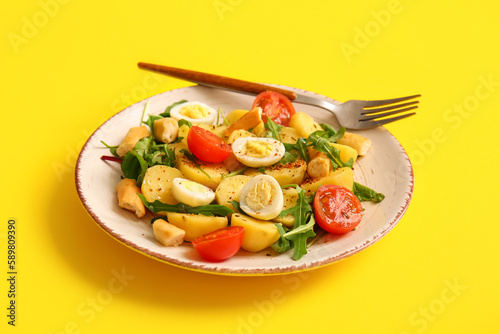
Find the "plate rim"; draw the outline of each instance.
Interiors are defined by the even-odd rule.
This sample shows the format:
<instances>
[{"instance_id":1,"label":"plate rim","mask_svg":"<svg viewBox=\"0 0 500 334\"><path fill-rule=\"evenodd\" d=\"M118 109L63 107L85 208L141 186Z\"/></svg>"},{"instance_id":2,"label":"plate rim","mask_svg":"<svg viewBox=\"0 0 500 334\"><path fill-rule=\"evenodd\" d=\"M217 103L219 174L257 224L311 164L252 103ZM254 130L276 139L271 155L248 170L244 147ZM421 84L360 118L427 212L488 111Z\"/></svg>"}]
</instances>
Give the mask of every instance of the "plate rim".
<instances>
[{"instance_id":1,"label":"plate rim","mask_svg":"<svg viewBox=\"0 0 500 334\"><path fill-rule=\"evenodd\" d=\"M378 231L371 238L364 241L363 244L358 245L326 259L307 262L300 265L283 266L279 266L272 268L234 269L224 267L210 268L203 264L190 263L190 266L185 265L181 260L158 253L152 250L139 245L129 240L124 236L116 232L109 226L101 220L88 203L83 191L80 177L82 176L81 162L85 153L89 148L92 139L100 129L124 112L148 100L153 97L168 93L174 94L176 91L183 90L200 88L197 85L193 86L185 86L158 93L134 103L115 113L95 129L85 142L81 149L76 162L74 177L75 186L81 203L94 222L105 231L105 233L115 240L140 254L175 267L203 273L234 276L263 276L289 274L321 268L336 263L362 251L380 240L396 227L408 209L411 201L413 197L415 180L413 168L409 157L403 146L391 132L384 127L381 127L391 138L393 142L397 144L406 161L409 174L409 188L403 200L398 212L390 222L386 222L386 228ZM320 94L297 88L279 85L273 85L285 89L289 89L298 92L315 95L335 103L339 102ZM215 264L208 261L207 264Z\"/></svg>"}]
</instances>

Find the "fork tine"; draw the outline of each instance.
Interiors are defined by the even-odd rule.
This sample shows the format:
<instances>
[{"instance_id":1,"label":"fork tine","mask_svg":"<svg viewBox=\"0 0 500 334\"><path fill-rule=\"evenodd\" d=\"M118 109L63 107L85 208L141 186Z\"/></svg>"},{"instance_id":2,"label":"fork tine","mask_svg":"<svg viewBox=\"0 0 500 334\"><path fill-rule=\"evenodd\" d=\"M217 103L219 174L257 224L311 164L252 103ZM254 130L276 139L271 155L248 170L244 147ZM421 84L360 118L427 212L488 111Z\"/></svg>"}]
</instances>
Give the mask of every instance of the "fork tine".
<instances>
[{"instance_id":1,"label":"fork tine","mask_svg":"<svg viewBox=\"0 0 500 334\"><path fill-rule=\"evenodd\" d=\"M403 103L395 105L388 106L379 108L368 109L364 109L364 113L363 111L362 115L368 115L384 111L389 110L391 110L408 106L412 105L417 104L420 102L418 101L413 101L411 102Z\"/></svg>"},{"instance_id":2,"label":"fork tine","mask_svg":"<svg viewBox=\"0 0 500 334\"><path fill-rule=\"evenodd\" d=\"M419 94L416 95L413 95L404 97L391 99L381 100L363 101L364 107L373 107L391 104L408 100L422 96Z\"/></svg>"},{"instance_id":3,"label":"fork tine","mask_svg":"<svg viewBox=\"0 0 500 334\"><path fill-rule=\"evenodd\" d=\"M373 127L383 125L400 120L411 116L416 115L416 112L412 112L414 113L411 113L394 117L390 118L383 119L378 121L368 120L360 120L360 122L366 123L366 128L371 127Z\"/></svg>"},{"instance_id":4,"label":"fork tine","mask_svg":"<svg viewBox=\"0 0 500 334\"><path fill-rule=\"evenodd\" d=\"M393 115L398 114L412 110L413 110L419 107L417 106L413 106L405 108L395 110L388 112L384 113L372 114L363 116L359 119L365 121L377 119Z\"/></svg>"}]
</instances>

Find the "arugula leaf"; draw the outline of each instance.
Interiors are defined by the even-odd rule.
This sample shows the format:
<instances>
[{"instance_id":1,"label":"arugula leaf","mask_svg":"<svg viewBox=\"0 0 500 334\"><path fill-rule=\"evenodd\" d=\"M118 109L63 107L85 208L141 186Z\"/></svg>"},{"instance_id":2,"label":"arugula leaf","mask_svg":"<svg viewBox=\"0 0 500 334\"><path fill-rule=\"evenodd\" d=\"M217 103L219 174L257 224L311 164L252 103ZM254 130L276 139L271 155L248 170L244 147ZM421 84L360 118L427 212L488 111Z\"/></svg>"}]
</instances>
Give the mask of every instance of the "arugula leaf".
<instances>
[{"instance_id":1,"label":"arugula leaf","mask_svg":"<svg viewBox=\"0 0 500 334\"><path fill-rule=\"evenodd\" d=\"M326 135L327 138L330 142L335 143L344 136L346 130L344 126L337 131L335 131L331 125L327 124L320 124L321 128L325 131Z\"/></svg>"},{"instance_id":2,"label":"arugula leaf","mask_svg":"<svg viewBox=\"0 0 500 334\"><path fill-rule=\"evenodd\" d=\"M290 240L285 237L286 232L287 232L281 223L275 223L276 226L280 234L280 237L271 247L278 252L283 252L287 251L292 248L292 246Z\"/></svg>"},{"instance_id":3,"label":"arugula leaf","mask_svg":"<svg viewBox=\"0 0 500 334\"><path fill-rule=\"evenodd\" d=\"M366 186L360 184L356 182L354 182L353 188L353 192L356 197L357 197L359 201L372 201L378 203L382 201L385 197L385 195L381 194Z\"/></svg>"},{"instance_id":4,"label":"arugula leaf","mask_svg":"<svg viewBox=\"0 0 500 334\"><path fill-rule=\"evenodd\" d=\"M265 124L265 129L267 130L266 134L266 138L267 137L273 138L281 142L281 139L280 134L283 127L282 125L279 125L274 122L270 117L267 117L267 120Z\"/></svg>"},{"instance_id":5,"label":"arugula leaf","mask_svg":"<svg viewBox=\"0 0 500 334\"><path fill-rule=\"evenodd\" d=\"M277 228L280 232L280 238L276 243L272 245L272 248L279 252L285 251L293 247L294 251L292 257L294 260L298 260L307 253L307 240L310 238L315 236L314 227L315 223L312 212L312 208L309 203L310 199L305 196L304 190L297 185L292 185L296 187L298 194L297 204L293 207L282 211L278 217L282 217L290 214L295 217L295 221L293 229L289 231L286 231L282 228ZM287 185L286 187L293 186L291 185ZM292 244L288 244L289 241Z\"/></svg>"},{"instance_id":6,"label":"arugula leaf","mask_svg":"<svg viewBox=\"0 0 500 334\"><path fill-rule=\"evenodd\" d=\"M309 155L307 149L307 144L305 138L299 137L295 145L294 144L294 149L296 149L299 153L300 157L308 163L309 163Z\"/></svg>"},{"instance_id":7,"label":"arugula leaf","mask_svg":"<svg viewBox=\"0 0 500 334\"><path fill-rule=\"evenodd\" d=\"M238 201L234 200L228 203L232 204L237 211L238 212L241 214L246 215L246 213L241 209L240 204Z\"/></svg>"},{"instance_id":8,"label":"arugula leaf","mask_svg":"<svg viewBox=\"0 0 500 334\"><path fill-rule=\"evenodd\" d=\"M341 167L348 167L352 168L353 164L353 158L346 162L342 162L340 158L340 151L336 148L330 145L330 141L322 136L325 132L321 131L317 131L308 136L307 141L311 143L314 148L318 151L325 153L332 163L334 169Z\"/></svg>"},{"instance_id":9,"label":"arugula leaf","mask_svg":"<svg viewBox=\"0 0 500 334\"><path fill-rule=\"evenodd\" d=\"M147 114L148 109L150 101L149 99L148 99L145 104L141 118L141 122L140 122L141 124L139 125L142 125L142 123L145 123L145 118Z\"/></svg>"},{"instance_id":10,"label":"arugula leaf","mask_svg":"<svg viewBox=\"0 0 500 334\"><path fill-rule=\"evenodd\" d=\"M182 125L186 125L190 128L192 127L192 123L184 119L182 119L178 121L178 123L179 129Z\"/></svg>"},{"instance_id":11,"label":"arugula leaf","mask_svg":"<svg viewBox=\"0 0 500 334\"><path fill-rule=\"evenodd\" d=\"M225 178L234 176L243 174L249 167L247 166L242 167L244 168L239 169L228 174L221 175L222 179L226 179Z\"/></svg>"},{"instance_id":12,"label":"arugula leaf","mask_svg":"<svg viewBox=\"0 0 500 334\"><path fill-rule=\"evenodd\" d=\"M142 194L138 193L138 195L141 200L148 209L154 213L165 212L187 213L192 214L199 214L207 216L213 216L215 215L226 216L231 213L235 213L233 210L223 205L212 204L201 206L194 207L181 203L179 203L174 205L162 203L158 199L153 202L148 202Z\"/></svg>"},{"instance_id":13,"label":"arugula leaf","mask_svg":"<svg viewBox=\"0 0 500 334\"><path fill-rule=\"evenodd\" d=\"M102 144L109 149L111 154L116 157L120 157L119 156L116 151L119 146L118 145L116 146L111 146L107 144L103 141L101 141Z\"/></svg>"},{"instance_id":14,"label":"arugula leaf","mask_svg":"<svg viewBox=\"0 0 500 334\"><path fill-rule=\"evenodd\" d=\"M316 236L316 234L313 229L314 229L315 221L311 212L306 216L308 216L308 223L297 228L295 228L291 231L286 233L284 237L292 242L294 246L294 251L292 257L293 260L298 260L307 253L307 240L312 237Z\"/></svg>"},{"instance_id":15,"label":"arugula leaf","mask_svg":"<svg viewBox=\"0 0 500 334\"><path fill-rule=\"evenodd\" d=\"M228 126L229 126L229 123L225 117L223 112L221 108L219 108L217 114L216 124L218 125L220 122L219 117L222 117L223 123L224 124ZM249 132L251 132L250 130Z\"/></svg>"},{"instance_id":16,"label":"arugula leaf","mask_svg":"<svg viewBox=\"0 0 500 334\"><path fill-rule=\"evenodd\" d=\"M148 163L135 151L133 150L128 152L124 157L121 166L121 168L125 178L135 179L137 181L137 185L140 187L142 183L145 174L148 168Z\"/></svg>"},{"instance_id":17,"label":"arugula leaf","mask_svg":"<svg viewBox=\"0 0 500 334\"><path fill-rule=\"evenodd\" d=\"M278 165L285 165L289 163L294 162L297 158L298 155L294 153L291 153L287 151L285 151L285 153L283 157L280 161L277 162Z\"/></svg>"},{"instance_id":18,"label":"arugula leaf","mask_svg":"<svg viewBox=\"0 0 500 334\"><path fill-rule=\"evenodd\" d=\"M160 114L159 115L163 117L170 117L170 112L172 108L178 105L189 101L185 100L181 100L179 101L174 103L166 108L164 112Z\"/></svg>"},{"instance_id":19,"label":"arugula leaf","mask_svg":"<svg viewBox=\"0 0 500 334\"><path fill-rule=\"evenodd\" d=\"M310 159L309 160L309 155L307 151L307 144L305 138L299 137L296 143L295 144L287 143L283 143L286 152L290 152L294 150L298 152L299 156L308 163Z\"/></svg>"}]
</instances>

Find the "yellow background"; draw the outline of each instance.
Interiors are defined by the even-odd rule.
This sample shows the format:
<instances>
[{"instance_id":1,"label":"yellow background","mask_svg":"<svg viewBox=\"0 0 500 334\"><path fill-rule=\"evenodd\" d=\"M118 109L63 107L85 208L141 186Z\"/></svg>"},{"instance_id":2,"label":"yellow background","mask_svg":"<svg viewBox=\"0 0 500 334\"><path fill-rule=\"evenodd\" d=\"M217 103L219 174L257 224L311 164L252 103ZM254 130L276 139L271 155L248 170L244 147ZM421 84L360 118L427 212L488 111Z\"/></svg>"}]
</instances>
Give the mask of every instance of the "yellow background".
<instances>
[{"instance_id":1,"label":"yellow background","mask_svg":"<svg viewBox=\"0 0 500 334\"><path fill-rule=\"evenodd\" d=\"M0 270L0 333L131 333L154 332L215 333L316 333L323 329L337 333L499 333L500 292L498 194L498 129L500 96L499 4L488 0L441 2L427 0L311 1L220 0L192 1L122 1L35 0L10 2L0 15L2 176ZM74 188L74 167L79 151L87 137L105 120L133 102L188 83L138 70L136 64L141 61L203 71L249 80L281 84L310 90L343 101L353 98L376 99L422 93L418 116L387 126L412 158L416 182L413 200L404 218L391 233L373 246L341 262L299 275L264 277L229 277L204 274L172 267L136 253L107 236L87 215ZM17 326L7 326L7 219L17 219L18 257Z\"/></svg>"}]
</instances>

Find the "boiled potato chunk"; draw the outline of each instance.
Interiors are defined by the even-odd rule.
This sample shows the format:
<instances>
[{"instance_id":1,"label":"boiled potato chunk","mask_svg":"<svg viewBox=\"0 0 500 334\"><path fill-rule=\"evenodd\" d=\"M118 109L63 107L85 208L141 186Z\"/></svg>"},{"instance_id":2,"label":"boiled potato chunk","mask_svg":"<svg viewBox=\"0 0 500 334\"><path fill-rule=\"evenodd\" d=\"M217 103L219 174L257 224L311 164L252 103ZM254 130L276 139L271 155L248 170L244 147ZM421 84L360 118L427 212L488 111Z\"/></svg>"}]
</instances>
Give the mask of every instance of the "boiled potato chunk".
<instances>
[{"instance_id":1,"label":"boiled potato chunk","mask_svg":"<svg viewBox=\"0 0 500 334\"><path fill-rule=\"evenodd\" d=\"M183 177L204 185L212 189L212 190L216 190L217 187L222 180L222 176L230 173L229 171L223 163L207 163L199 161L198 162L200 168L197 167L195 163L191 161L183 154L182 154L177 157L177 161L176 166L180 172L185 176Z\"/></svg>"},{"instance_id":2,"label":"boiled potato chunk","mask_svg":"<svg viewBox=\"0 0 500 334\"><path fill-rule=\"evenodd\" d=\"M372 143L370 139L364 137L358 134L347 132L343 136L337 143L352 147L353 148L357 151L359 156L364 156L368 152L371 147Z\"/></svg>"},{"instance_id":3,"label":"boiled potato chunk","mask_svg":"<svg viewBox=\"0 0 500 334\"><path fill-rule=\"evenodd\" d=\"M169 223L185 231L184 241L191 241L201 236L225 227L227 227L228 223L227 217L218 217L190 214L181 213L167 212L167 219Z\"/></svg>"},{"instance_id":4,"label":"boiled potato chunk","mask_svg":"<svg viewBox=\"0 0 500 334\"><path fill-rule=\"evenodd\" d=\"M256 137L255 135L243 129L239 129L234 131L228 136L227 142L228 144L232 144L235 140L239 138L250 137Z\"/></svg>"},{"instance_id":5,"label":"boiled potato chunk","mask_svg":"<svg viewBox=\"0 0 500 334\"><path fill-rule=\"evenodd\" d=\"M173 143L168 144L168 146L172 151L173 149L175 154L176 160L178 156L183 155L184 154L180 151L183 149L188 149L187 144L183 143L183 141L179 142Z\"/></svg>"},{"instance_id":6,"label":"boiled potato chunk","mask_svg":"<svg viewBox=\"0 0 500 334\"><path fill-rule=\"evenodd\" d=\"M280 138L283 143L288 144L295 144L300 136L297 130L291 127L283 127L280 133Z\"/></svg>"},{"instance_id":7,"label":"boiled potato chunk","mask_svg":"<svg viewBox=\"0 0 500 334\"><path fill-rule=\"evenodd\" d=\"M232 204L228 203L234 200L239 201L239 192L246 184L251 178L251 177L244 175L237 175L223 179L217 188L215 192L216 200L219 205L223 205L235 211L237 211Z\"/></svg>"},{"instance_id":8,"label":"boiled potato chunk","mask_svg":"<svg viewBox=\"0 0 500 334\"><path fill-rule=\"evenodd\" d=\"M319 178L306 178L299 186L306 191L305 195L310 196L314 194L318 188L322 185L329 184L333 184L342 186L352 191L354 179L353 172L352 168L346 167L342 167L344 168L339 168L334 171L330 171L330 173L328 176Z\"/></svg>"},{"instance_id":9,"label":"boiled potato chunk","mask_svg":"<svg viewBox=\"0 0 500 334\"><path fill-rule=\"evenodd\" d=\"M297 188L285 188L284 190L283 188L284 205L282 210L285 210L294 207L297 203L298 197L298 193L296 189ZM293 228L295 221L295 217L290 214L283 217L277 217L272 220L279 223L280 223L289 228Z\"/></svg>"},{"instance_id":10,"label":"boiled potato chunk","mask_svg":"<svg viewBox=\"0 0 500 334\"><path fill-rule=\"evenodd\" d=\"M182 138L183 139L179 142L181 143L185 146L187 147L187 138L189 131L190 127L188 125L184 124L183 125L179 127L178 134L178 138Z\"/></svg>"},{"instance_id":11,"label":"boiled potato chunk","mask_svg":"<svg viewBox=\"0 0 500 334\"><path fill-rule=\"evenodd\" d=\"M280 235L278 230L274 222L261 220L235 213L231 215L231 226L241 226L245 228L244 237L242 245L243 249L250 252L258 252L272 245L279 239Z\"/></svg>"},{"instance_id":12,"label":"boiled potato chunk","mask_svg":"<svg viewBox=\"0 0 500 334\"><path fill-rule=\"evenodd\" d=\"M321 127L311 116L304 112L296 112L290 119L289 127L294 128L298 133L300 137L308 138L309 135L314 132L319 130L323 130Z\"/></svg>"},{"instance_id":13,"label":"boiled potato chunk","mask_svg":"<svg viewBox=\"0 0 500 334\"><path fill-rule=\"evenodd\" d=\"M162 219L156 219L153 224L153 230L156 240L164 246L171 247L178 246L183 243L184 238L185 234L185 231L166 221Z\"/></svg>"},{"instance_id":14,"label":"boiled potato chunk","mask_svg":"<svg viewBox=\"0 0 500 334\"><path fill-rule=\"evenodd\" d=\"M232 111L227 115L225 117L226 119L229 124L230 125L239 119L250 110L238 109L236 109Z\"/></svg>"},{"instance_id":15,"label":"boiled potato chunk","mask_svg":"<svg viewBox=\"0 0 500 334\"><path fill-rule=\"evenodd\" d=\"M280 185L295 184L299 184L303 181L307 168L307 164L303 159L298 159L293 162L289 163L285 165L273 165L265 168L265 172L264 173L273 177L277 180ZM256 175L261 174L256 168L250 168L244 172L245 175L252 176Z\"/></svg>"},{"instance_id":16,"label":"boiled potato chunk","mask_svg":"<svg viewBox=\"0 0 500 334\"><path fill-rule=\"evenodd\" d=\"M172 191L172 182L174 178L182 177L182 173L178 169L162 165L151 166L146 172L141 187L141 191L148 202L154 202L156 199L163 203L170 204L177 204L178 202L174 197Z\"/></svg>"},{"instance_id":17,"label":"boiled potato chunk","mask_svg":"<svg viewBox=\"0 0 500 334\"><path fill-rule=\"evenodd\" d=\"M227 128L227 126L223 125L219 125L201 124L196 125L198 126L213 133L222 139L225 139L226 137L224 134L224 132Z\"/></svg>"},{"instance_id":18,"label":"boiled potato chunk","mask_svg":"<svg viewBox=\"0 0 500 334\"><path fill-rule=\"evenodd\" d=\"M349 161L352 157L354 163L357 160L358 154L357 150L349 146L336 143L330 143L330 146L337 148L340 152L340 157L341 161L345 163ZM317 150L311 147L308 147L308 153L310 158L312 159L318 152Z\"/></svg>"}]
</instances>

